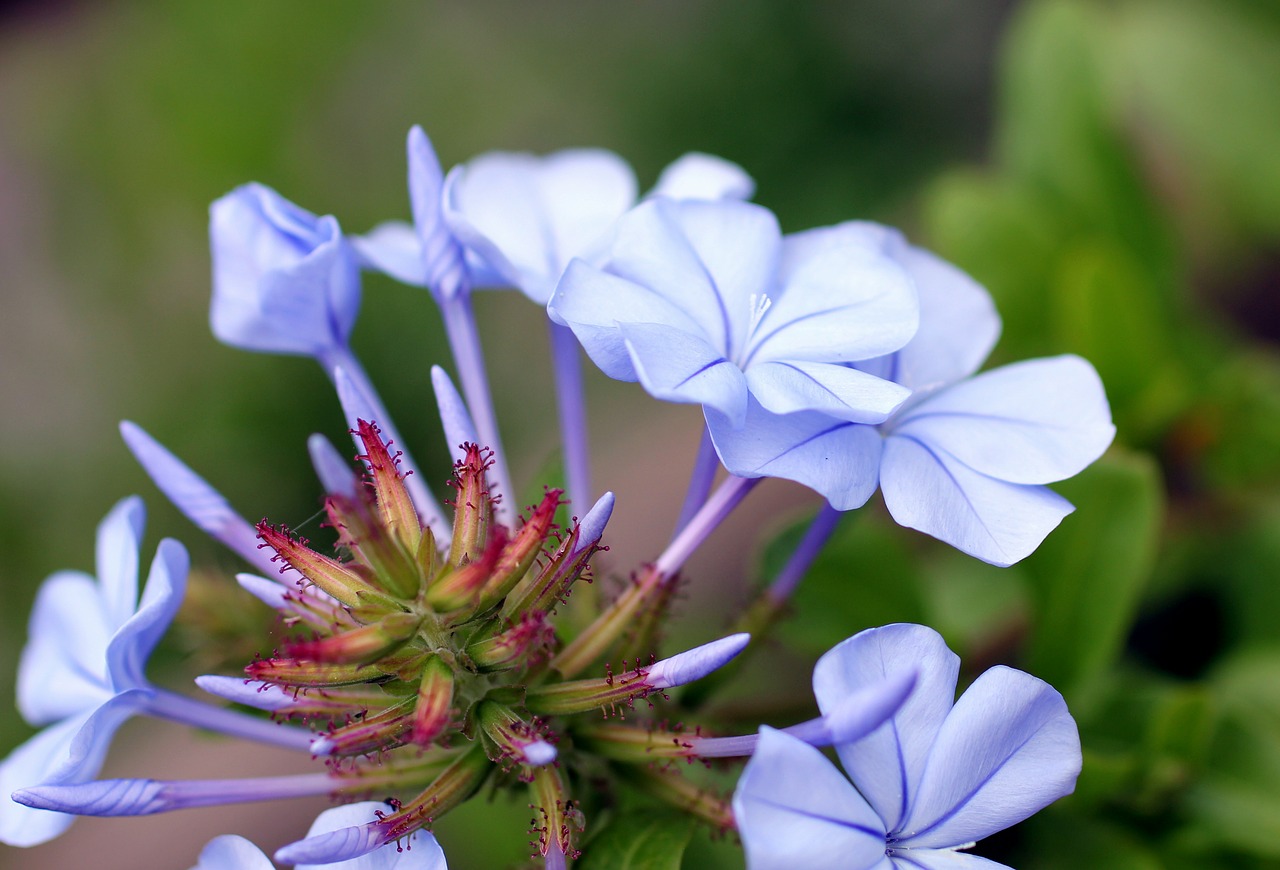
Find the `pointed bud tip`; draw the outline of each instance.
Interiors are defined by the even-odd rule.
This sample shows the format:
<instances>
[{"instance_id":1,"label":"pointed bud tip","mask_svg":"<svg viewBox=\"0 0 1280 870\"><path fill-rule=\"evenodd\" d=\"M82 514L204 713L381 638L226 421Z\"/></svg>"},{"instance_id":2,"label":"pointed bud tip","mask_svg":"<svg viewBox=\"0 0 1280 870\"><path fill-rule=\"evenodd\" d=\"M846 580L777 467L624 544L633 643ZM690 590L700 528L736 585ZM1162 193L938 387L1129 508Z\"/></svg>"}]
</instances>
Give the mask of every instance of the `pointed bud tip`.
<instances>
[{"instance_id":1,"label":"pointed bud tip","mask_svg":"<svg viewBox=\"0 0 1280 870\"><path fill-rule=\"evenodd\" d=\"M751 636L747 633L738 633L700 646L658 662L650 668L646 680L647 684L655 689L673 688L699 679L724 665L738 655L750 643Z\"/></svg>"},{"instance_id":2,"label":"pointed bud tip","mask_svg":"<svg viewBox=\"0 0 1280 870\"><path fill-rule=\"evenodd\" d=\"M613 492L609 491L600 497L579 523L579 541L578 546L580 550L599 541L610 518L615 505L615 497Z\"/></svg>"},{"instance_id":3,"label":"pointed bud tip","mask_svg":"<svg viewBox=\"0 0 1280 870\"><path fill-rule=\"evenodd\" d=\"M544 766L552 763L556 758L558 753L555 747L549 743L539 740L526 745L523 749L525 763L532 766Z\"/></svg>"},{"instance_id":4,"label":"pointed bud tip","mask_svg":"<svg viewBox=\"0 0 1280 870\"><path fill-rule=\"evenodd\" d=\"M291 865L304 863L325 864L357 858L375 850L387 841L378 822L364 825L344 828L291 843L276 851L273 859L278 863Z\"/></svg>"}]
</instances>

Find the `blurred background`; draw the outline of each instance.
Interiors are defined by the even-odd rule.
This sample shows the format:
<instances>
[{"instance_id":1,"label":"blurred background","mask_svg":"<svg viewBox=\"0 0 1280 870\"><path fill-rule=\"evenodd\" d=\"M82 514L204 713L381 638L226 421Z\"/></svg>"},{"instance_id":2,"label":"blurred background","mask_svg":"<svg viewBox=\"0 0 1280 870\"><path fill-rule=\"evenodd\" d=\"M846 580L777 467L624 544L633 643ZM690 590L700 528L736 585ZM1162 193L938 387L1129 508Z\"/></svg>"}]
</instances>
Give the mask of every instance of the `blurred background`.
<instances>
[{"instance_id":1,"label":"blurred background","mask_svg":"<svg viewBox=\"0 0 1280 870\"><path fill-rule=\"evenodd\" d=\"M779 647L742 679L792 683L803 707L813 657L862 626L925 620L943 632L972 675L998 661L1029 669L1064 692L1081 726L1087 760L1076 794L979 850L1020 868L1280 868L1280 83L1280 7L1269 0L866 0L840 2L456 3L8 2L0 3L0 581L0 697L8 699L37 584L58 568L92 569L94 525L120 497L139 492L150 507L145 559L162 535L182 538L197 567L188 607L149 671L160 684L247 660L259 647L233 638L272 625L230 583L238 564L173 511L127 455L115 427L134 419L215 484L247 518L266 516L306 529L318 492L302 444L313 430L339 441L344 428L328 382L312 361L246 354L219 346L208 332L207 203L236 185L254 179L355 232L408 214L402 142L411 123L423 123L447 166L489 149L613 148L634 164L643 190L681 152L705 150L742 163L787 231L859 217L891 223L968 270L994 294L1006 326L993 363L1070 351L1089 357L1106 382L1120 434L1096 467L1059 488L1080 507L1030 560L1001 572L892 525L875 502L847 522L801 591ZM596 483L620 493L603 583L661 549L698 440L697 410L656 406L637 389L591 377ZM0 867L188 867L212 835L239 832L269 849L300 835L320 805L303 802L124 820L79 820L62 839L30 851L0 847ZM435 311L421 292L369 275L354 343L422 466L446 470L427 376L446 351ZM517 479L533 492L556 454L543 326L518 294L490 293L477 300L499 411ZM798 486L767 485L690 569L689 597L673 637L698 639L729 621L815 500ZM193 734L161 722L130 722L119 734L104 776L207 777L298 771L306 762ZM439 830L453 867L507 867L523 850L526 807L479 801ZM733 848L696 836L686 867L736 867ZM0 754L32 734L6 700L0 703Z\"/></svg>"}]
</instances>

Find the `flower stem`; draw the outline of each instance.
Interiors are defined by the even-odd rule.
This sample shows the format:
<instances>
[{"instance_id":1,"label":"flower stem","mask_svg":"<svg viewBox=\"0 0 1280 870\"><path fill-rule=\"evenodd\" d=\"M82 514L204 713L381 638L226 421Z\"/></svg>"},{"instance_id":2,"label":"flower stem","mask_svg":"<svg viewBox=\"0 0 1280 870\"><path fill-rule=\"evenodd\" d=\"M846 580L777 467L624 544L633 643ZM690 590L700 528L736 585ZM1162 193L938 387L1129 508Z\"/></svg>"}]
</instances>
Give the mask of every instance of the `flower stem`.
<instances>
[{"instance_id":1,"label":"flower stem","mask_svg":"<svg viewBox=\"0 0 1280 870\"><path fill-rule=\"evenodd\" d=\"M697 454L683 505L673 532L673 536L678 535L688 524L704 504L710 492L719 463L717 455L708 430L704 425Z\"/></svg>"},{"instance_id":2,"label":"flower stem","mask_svg":"<svg viewBox=\"0 0 1280 870\"><path fill-rule=\"evenodd\" d=\"M253 741L310 753L314 735L308 730L281 724L255 716L212 705L163 690L157 689L145 708L147 713L157 717Z\"/></svg>"},{"instance_id":3,"label":"flower stem","mask_svg":"<svg viewBox=\"0 0 1280 870\"><path fill-rule=\"evenodd\" d=\"M592 502L587 422L581 363L576 339L569 328L548 319L551 351L556 384L556 390L567 494L573 509L579 512L586 510Z\"/></svg>"},{"instance_id":4,"label":"flower stem","mask_svg":"<svg viewBox=\"0 0 1280 870\"><path fill-rule=\"evenodd\" d=\"M732 475L727 478L655 561L654 566L658 573L666 577L674 575L689 557L706 538L733 510L762 478L745 478Z\"/></svg>"}]
</instances>

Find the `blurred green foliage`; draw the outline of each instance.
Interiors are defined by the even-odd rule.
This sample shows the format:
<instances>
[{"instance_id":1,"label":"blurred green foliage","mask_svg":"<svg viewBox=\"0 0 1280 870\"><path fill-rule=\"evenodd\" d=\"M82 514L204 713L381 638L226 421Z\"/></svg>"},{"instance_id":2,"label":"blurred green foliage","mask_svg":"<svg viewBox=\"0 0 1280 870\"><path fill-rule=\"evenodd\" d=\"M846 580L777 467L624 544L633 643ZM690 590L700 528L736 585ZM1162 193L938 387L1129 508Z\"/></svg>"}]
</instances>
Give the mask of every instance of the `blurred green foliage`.
<instances>
[{"instance_id":1,"label":"blurred green foliage","mask_svg":"<svg viewBox=\"0 0 1280 870\"><path fill-rule=\"evenodd\" d=\"M302 441L313 430L342 433L324 377L310 363L227 352L206 335L205 203L253 177L357 231L405 212L401 140L410 123L426 124L447 164L489 148L613 147L636 163L643 187L666 161L691 147L721 153L746 165L788 229L864 216L897 223L990 288L1005 322L994 363L1072 351L1092 360L1106 383L1120 434L1108 457L1059 489L1079 507L1034 556L1008 570L993 569L896 527L875 507L849 517L807 579L777 635L789 651L745 668L731 697L750 700L754 679L806 681L813 657L861 628L899 620L932 623L963 657L969 678L997 661L1028 668L1065 693L1081 727L1086 761L1076 794L977 851L1019 868L1280 868L1280 212L1280 15L1272 3L1240 0L1032 0L1017 5L992 49L1007 4L792 4L755 1L736 4L551 5L551 14L511 1L483 11L464 6L304 4L69 4L51 19L18 20L0 39L0 177L9 180L0 214L0 253L13 269L1 288L16 331L1 332L6 376L0 538L6 553L3 652L15 661L36 580L57 568L91 566L93 525L119 495L142 490L154 514L148 540L173 533L192 546L196 563L228 578L237 566L163 505L114 439L114 420L133 417L209 477L245 512L299 522L316 509ZM443 466L428 405L427 363L443 354L439 327L417 293L371 278L355 342L424 465ZM509 350L493 359L499 413L525 412L508 436L526 474L549 464L552 421L526 387L544 356L517 300L479 300L489 335ZM629 809L600 828L583 867L676 867L688 832ZM455 866L493 866L524 849L523 808L475 803L440 827ZM234 621L201 627L227 591L210 578L168 661L199 655L198 630L234 634ZM733 845L695 832L684 866L737 867ZM761 578L785 558L797 528L762 547ZM0 718L0 747L15 744L30 732L12 715ZM998 56L990 130L985 102L991 56Z\"/></svg>"}]
</instances>

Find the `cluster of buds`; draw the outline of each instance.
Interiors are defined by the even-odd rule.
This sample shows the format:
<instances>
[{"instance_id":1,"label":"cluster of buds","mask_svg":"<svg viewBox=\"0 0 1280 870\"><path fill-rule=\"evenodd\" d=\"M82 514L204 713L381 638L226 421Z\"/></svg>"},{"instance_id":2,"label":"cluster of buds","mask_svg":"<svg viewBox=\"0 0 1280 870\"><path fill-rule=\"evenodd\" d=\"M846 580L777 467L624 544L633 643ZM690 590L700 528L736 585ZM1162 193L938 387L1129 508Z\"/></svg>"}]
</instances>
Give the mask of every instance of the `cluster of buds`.
<instances>
[{"instance_id":1,"label":"cluster of buds","mask_svg":"<svg viewBox=\"0 0 1280 870\"><path fill-rule=\"evenodd\" d=\"M310 751L328 762L336 796L390 793L410 795L355 835L346 830L352 856L422 829L487 783L526 786L534 809L537 851L573 857L583 818L566 785L575 761L560 748L574 745L573 714L596 712L580 729L585 737L603 711L607 718L669 688L695 680L734 657L747 643L746 635L735 635L662 661L637 659L618 673L607 660L600 679L572 679L580 668L567 662L553 618L578 581L590 582L591 562L613 504L609 495L565 532L555 523L563 493L550 488L514 530L496 522L485 450L467 443L456 466L453 537L443 542L420 520L394 453L376 425L362 419L354 431L364 447L365 486L327 496L325 510L345 560L322 554L284 528L261 522L257 533L297 587L274 594L274 603L293 635L274 655L251 662L242 678L204 677L199 684L208 691L270 711L275 718L303 722L316 732ZM616 618L584 630L589 649L603 653L629 644ZM304 862L321 853L333 861L336 832L288 846L280 858ZM724 827L732 823L725 801L688 791ZM644 767L657 758L623 758Z\"/></svg>"}]
</instances>

